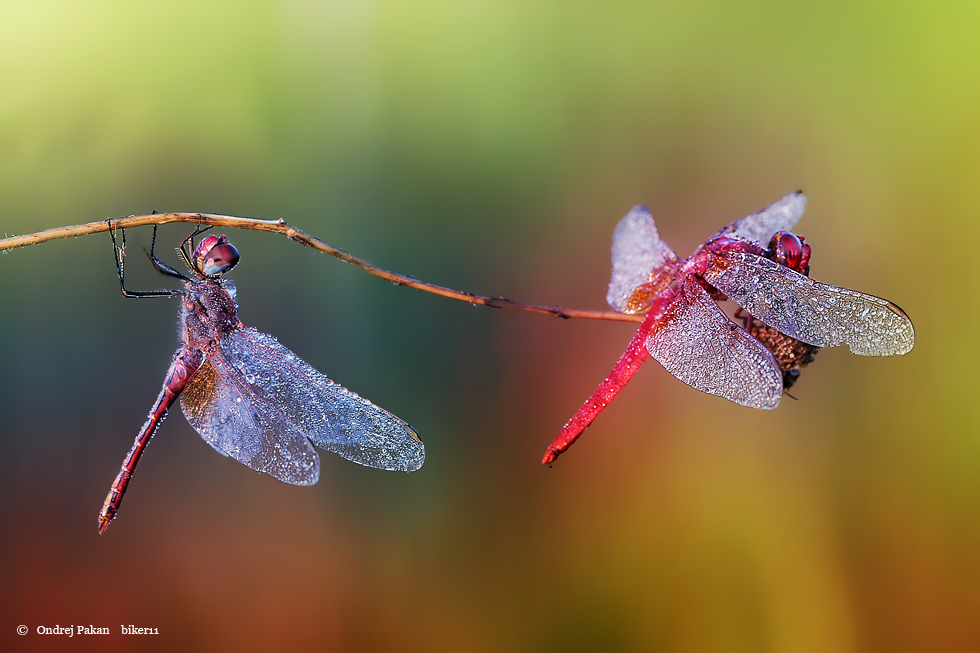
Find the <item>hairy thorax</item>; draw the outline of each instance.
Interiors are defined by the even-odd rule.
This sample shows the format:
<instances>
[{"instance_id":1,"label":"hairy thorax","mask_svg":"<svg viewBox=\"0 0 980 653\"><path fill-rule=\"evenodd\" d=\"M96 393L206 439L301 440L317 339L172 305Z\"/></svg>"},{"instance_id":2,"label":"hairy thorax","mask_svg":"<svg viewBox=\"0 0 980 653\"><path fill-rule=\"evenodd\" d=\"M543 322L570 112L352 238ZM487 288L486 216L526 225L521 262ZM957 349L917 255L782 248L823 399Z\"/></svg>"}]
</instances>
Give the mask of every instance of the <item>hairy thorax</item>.
<instances>
[{"instance_id":1,"label":"hairy thorax","mask_svg":"<svg viewBox=\"0 0 980 653\"><path fill-rule=\"evenodd\" d=\"M181 326L183 342L189 346L210 353L225 335L241 325L237 317L237 305L227 288L235 288L224 282L209 279L202 281L186 281L186 292L182 297Z\"/></svg>"}]
</instances>

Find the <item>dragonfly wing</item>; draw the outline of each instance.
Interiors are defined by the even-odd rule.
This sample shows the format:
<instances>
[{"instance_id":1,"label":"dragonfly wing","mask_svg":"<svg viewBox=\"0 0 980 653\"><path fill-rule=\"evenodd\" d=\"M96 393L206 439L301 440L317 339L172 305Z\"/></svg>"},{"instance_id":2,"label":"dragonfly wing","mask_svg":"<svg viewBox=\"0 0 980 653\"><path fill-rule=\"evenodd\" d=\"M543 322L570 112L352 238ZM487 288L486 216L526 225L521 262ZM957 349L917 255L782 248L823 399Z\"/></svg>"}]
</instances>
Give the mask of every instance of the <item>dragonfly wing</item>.
<instances>
[{"instance_id":1,"label":"dragonfly wing","mask_svg":"<svg viewBox=\"0 0 980 653\"><path fill-rule=\"evenodd\" d=\"M235 369L238 378L243 379L250 394L277 412L276 424L287 424L322 448L362 465L392 471L416 471L424 463L424 447L415 430L404 421L327 378L282 345L273 337L249 328L241 328L226 337L221 341L221 352Z\"/></svg>"},{"instance_id":2,"label":"dragonfly wing","mask_svg":"<svg viewBox=\"0 0 980 653\"><path fill-rule=\"evenodd\" d=\"M728 225L719 232L718 236L737 237L759 244L763 249L767 247L774 233L781 231L791 231L804 212L806 203L806 196L800 191L795 191L790 193L773 203Z\"/></svg>"},{"instance_id":3,"label":"dragonfly wing","mask_svg":"<svg viewBox=\"0 0 980 653\"><path fill-rule=\"evenodd\" d=\"M653 330L646 344L650 354L678 379L701 391L723 397L744 406L771 410L777 406L783 393L782 373L772 354L761 343L731 321L696 280L687 277L683 283L678 298L669 309L662 324Z\"/></svg>"},{"instance_id":4,"label":"dragonfly wing","mask_svg":"<svg viewBox=\"0 0 980 653\"><path fill-rule=\"evenodd\" d=\"M914 329L908 316L897 306L881 298L815 281L806 276L770 260L753 254L729 251L713 255L704 277L706 281L726 295L756 318L787 335L812 345L826 347L846 343L854 354L877 356L904 354L912 349L914 342Z\"/></svg>"},{"instance_id":5,"label":"dragonfly wing","mask_svg":"<svg viewBox=\"0 0 980 653\"><path fill-rule=\"evenodd\" d=\"M317 482L319 474L319 459L311 441L270 405L249 392L246 380L219 351L207 358L181 395L181 405L188 422L215 449L257 471L268 474L284 482L296 485L311 485Z\"/></svg>"},{"instance_id":6,"label":"dragonfly wing","mask_svg":"<svg viewBox=\"0 0 980 653\"><path fill-rule=\"evenodd\" d=\"M646 282L650 281L652 273L670 262L677 263L678 259L675 253L659 236L653 217L645 206L636 206L619 222L614 232L612 250L612 273L606 300L611 307L620 312L634 312L629 310L630 300L635 289Z\"/></svg>"}]
</instances>

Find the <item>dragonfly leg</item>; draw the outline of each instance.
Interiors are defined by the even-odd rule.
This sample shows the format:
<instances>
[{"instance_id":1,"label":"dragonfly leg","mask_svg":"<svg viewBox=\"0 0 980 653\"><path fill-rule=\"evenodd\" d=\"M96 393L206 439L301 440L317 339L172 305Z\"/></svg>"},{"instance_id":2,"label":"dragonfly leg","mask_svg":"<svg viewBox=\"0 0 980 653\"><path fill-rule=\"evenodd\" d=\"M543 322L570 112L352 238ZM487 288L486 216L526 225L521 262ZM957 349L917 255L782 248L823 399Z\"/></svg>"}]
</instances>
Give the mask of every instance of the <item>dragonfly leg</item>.
<instances>
[{"instance_id":1,"label":"dragonfly leg","mask_svg":"<svg viewBox=\"0 0 980 653\"><path fill-rule=\"evenodd\" d=\"M132 291L126 288L124 277L124 261L126 244L125 229L120 229L120 242L117 242L115 231L110 220L107 221L114 252L114 258L116 265L121 291L124 297L131 298L158 297L170 297L182 294L182 291L167 290L155 291Z\"/></svg>"},{"instance_id":2,"label":"dragonfly leg","mask_svg":"<svg viewBox=\"0 0 980 653\"><path fill-rule=\"evenodd\" d=\"M191 257L195 247L194 237L213 228L215 225L208 225L202 229L201 224L203 217L199 212L199 220L196 228L181 244L178 250L188 267L192 270L197 271L194 266Z\"/></svg>"},{"instance_id":3,"label":"dragonfly leg","mask_svg":"<svg viewBox=\"0 0 980 653\"><path fill-rule=\"evenodd\" d=\"M158 272L164 275L181 279L185 281L190 281L190 278L161 261L155 254L155 244L157 232L157 225L154 225L150 251L143 250L147 255L151 263Z\"/></svg>"},{"instance_id":4,"label":"dragonfly leg","mask_svg":"<svg viewBox=\"0 0 980 653\"><path fill-rule=\"evenodd\" d=\"M735 311L734 316L735 318L739 318L743 320L743 327L745 331L751 333L754 321L754 319L752 315L740 307Z\"/></svg>"}]
</instances>

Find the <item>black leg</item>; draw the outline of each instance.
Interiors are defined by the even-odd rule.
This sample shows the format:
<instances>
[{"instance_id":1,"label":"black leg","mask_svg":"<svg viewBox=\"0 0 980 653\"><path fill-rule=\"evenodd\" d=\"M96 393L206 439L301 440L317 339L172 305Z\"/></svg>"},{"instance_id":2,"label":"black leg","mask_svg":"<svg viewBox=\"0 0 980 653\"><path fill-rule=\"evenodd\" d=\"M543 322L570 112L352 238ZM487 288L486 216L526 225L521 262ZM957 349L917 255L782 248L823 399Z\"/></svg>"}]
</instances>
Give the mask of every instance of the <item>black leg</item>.
<instances>
[{"instance_id":1,"label":"black leg","mask_svg":"<svg viewBox=\"0 0 980 653\"><path fill-rule=\"evenodd\" d=\"M739 318L743 320L743 327L746 332L751 332L754 323L754 319L752 315L740 308L735 311L734 316L735 318Z\"/></svg>"},{"instance_id":2,"label":"black leg","mask_svg":"<svg viewBox=\"0 0 980 653\"><path fill-rule=\"evenodd\" d=\"M196 269L191 257L195 248L194 237L213 228L213 225L208 225L202 229L201 224L203 217L199 212L199 220L196 229L183 241L178 249L187 266L196 273L201 272Z\"/></svg>"},{"instance_id":3,"label":"black leg","mask_svg":"<svg viewBox=\"0 0 980 653\"><path fill-rule=\"evenodd\" d=\"M131 291L126 288L124 278L124 260L126 243L125 236L125 230L121 229L121 245L117 243L114 230L110 218L107 222L109 226L109 232L113 243L114 254L121 291L124 297L131 298L158 297L171 297L177 295L183 294L182 291L165 290L157 291Z\"/></svg>"},{"instance_id":4,"label":"black leg","mask_svg":"<svg viewBox=\"0 0 980 653\"><path fill-rule=\"evenodd\" d=\"M151 263L158 272L166 276L174 277L186 281L190 281L190 278L163 262L155 256L155 244L157 232L157 225L154 225L153 231L153 235L149 252L144 251L147 255Z\"/></svg>"}]
</instances>

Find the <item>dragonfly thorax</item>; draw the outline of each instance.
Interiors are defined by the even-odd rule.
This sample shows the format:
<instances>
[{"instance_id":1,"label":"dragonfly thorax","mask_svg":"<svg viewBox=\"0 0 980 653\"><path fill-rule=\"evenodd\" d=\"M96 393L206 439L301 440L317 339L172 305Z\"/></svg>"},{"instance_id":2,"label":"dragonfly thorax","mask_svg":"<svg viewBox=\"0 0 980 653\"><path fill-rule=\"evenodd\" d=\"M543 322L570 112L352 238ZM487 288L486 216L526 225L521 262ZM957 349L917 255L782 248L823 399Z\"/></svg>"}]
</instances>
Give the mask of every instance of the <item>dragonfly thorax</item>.
<instances>
[{"instance_id":1,"label":"dragonfly thorax","mask_svg":"<svg viewBox=\"0 0 980 653\"><path fill-rule=\"evenodd\" d=\"M187 291L182 297L181 329L183 342L193 348L208 352L226 335L241 325L237 315L237 303L220 280L208 279L204 281L191 281L186 284Z\"/></svg>"}]
</instances>

